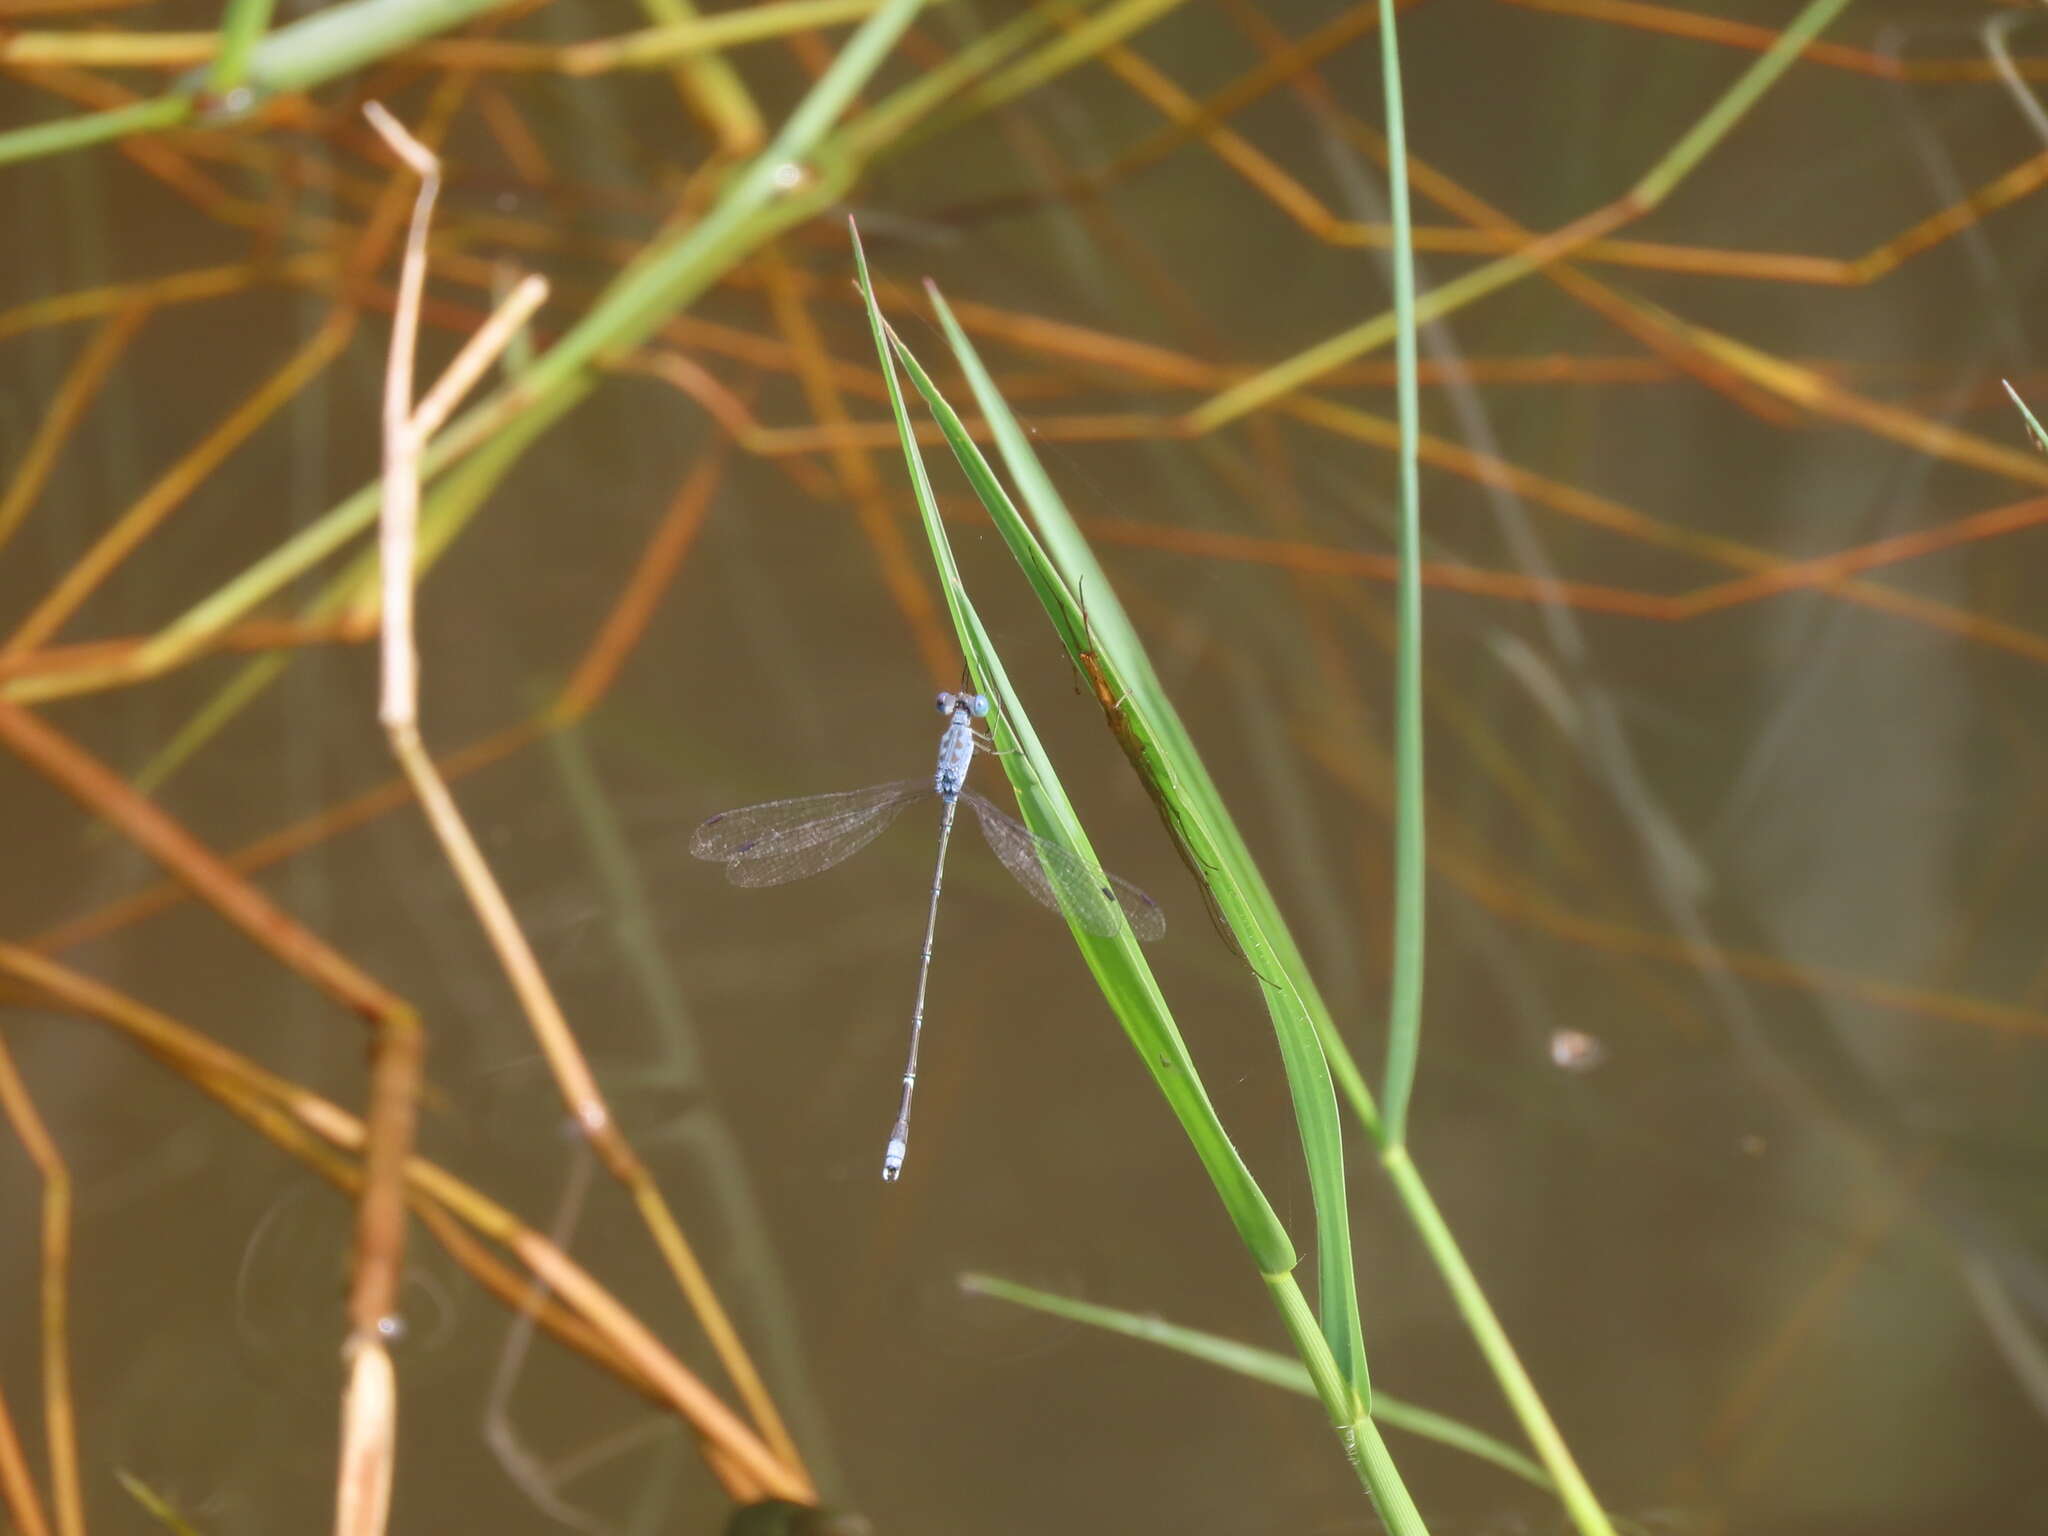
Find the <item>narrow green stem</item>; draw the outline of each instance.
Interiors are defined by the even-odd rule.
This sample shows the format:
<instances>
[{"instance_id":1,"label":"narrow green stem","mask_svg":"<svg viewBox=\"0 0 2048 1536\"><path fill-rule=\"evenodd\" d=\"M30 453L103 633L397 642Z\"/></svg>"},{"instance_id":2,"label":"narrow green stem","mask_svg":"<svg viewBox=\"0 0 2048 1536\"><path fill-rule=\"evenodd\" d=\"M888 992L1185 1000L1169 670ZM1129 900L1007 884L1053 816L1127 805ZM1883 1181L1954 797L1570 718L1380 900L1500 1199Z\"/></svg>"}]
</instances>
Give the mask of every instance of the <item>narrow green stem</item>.
<instances>
[{"instance_id":1,"label":"narrow green stem","mask_svg":"<svg viewBox=\"0 0 2048 1536\"><path fill-rule=\"evenodd\" d=\"M865 18L878 8L882 0L771 0L767 3L707 17L692 15L605 42L578 46L575 73L597 73L605 70L659 68L711 54L725 47L783 36L795 31L836 25Z\"/></svg>"},{"instance_id":2,"label":"narrow green stem","mask_svg":"<svg viewBox=\"0 0 2048 1536\"><path fill-rule=\"evenodd\" d=\"M1393 0L1380 0L1380 29L1388 157L1392 284L1396 320L1400 519L1395 722L1396 804L1392 957L1385 1071L1381 1099L1386 1144L1402 1146L1419 1054L1424 971L1425 875L1420 551L1419 406L1415 292L1401 71Z\"/></svg>"},{"instance_id":3,"label":"narrow green stem","mask_svg":"<svg viewBox=\"0 0 2048 1536\"><path fill-rule=\"evenodd\" d=\"M1339 1429L1347 1454L1367 1489L1390 1536L1427 1536L1427 1527L1394 1464L1377 1424L1370 1415L1361 1415Z\"/></svg>"},{"instance_id":4,"label":"narrow green stem","mask_svg":"<svg viewBox=\"0 0 2048 1536\"><path fill-rule=\"evenodd\" d=\"M175 126L192 115L201 87L222 92L245 83L260 94L304 89L355 70L419 40L453 28L506 0L345 0L274 31L264 32L274 0L231 0L223 21L222 51L204 73L193 71L161 97L104 112L84 114L0 134L0 165Z\"/></svg>"},{"instance_id":5,"label":"narrow green stem","mask_svg":"<svg viewBox=\"0 0 2048 1536\"><path fill-rule=\"evenodd\" d=\"M185 120L193 111L193 102L182 96L167 96L100 112L75 115L0 133L0 166L173 126Z\"/></svg>"},{"instance_id":6,"label":"narrow green stem","mask_svg":"<svg viewBox=\"0 0 2048 1536\"><path fill-rule=\"evenodd\" d=\"M214 96L224 98L243 84L253 50L268 29L275 0L228 0L220 30L219 48L208 75L208 89Z\"/></svg>"},{"instance_id":7,"label":"narrow green stem","mask_svg":"<svg viewBox=\"0 0 2048 1536\"><path fill-rule=\"evenodd\" d=\"M1851 0L1810 0L1809 4L1681 139L1637 183L1630 196L1646 210L1655 207L1728 133L1806 48L1847 6Z\"/></svg>"},{"instance_id":8,"label":"narrow green stem","mask_svg":"<svg viewBox=\"0 0 2048 1536\"><path fill-rule=\"evenodd\" d=\"M1707 155L1777 79L1802 46L1838 15L1850 0L1813 0L1788 29L1622 198L1518 250L1438 286L1415 301L1416 324L1438 319L1568 256L1573 251L1655 206ZM1305 386L1335 368L1387 344L1399 334L1398 317L1390 310L1342 331L1222 391L1186 415L1189 431L1204 434Z\"/></svg>"},{"instance_id":9,"label":"narrow green stem","mask_svg":"<svg viewBox=\"0 0 2048 1536\"><path fill-rule=\"evenodd\" d=\"M1265 1274L1270 1295L1339 1437L1347 1457L1392 1536L1427 1536L1427 1528L1360 1394L1351 1390L1292 1274Z\"/></svg>"},{"instance_id":10,"label":"narrow green stem","mask_svg":"<svg viewBox=\"0 0 2048 1536\"><path fill-rule=\"evenodd\" d=\"M858 161L887 150L898 151L942 131L945 118L937 113L940 106L1032 40L1052 24L1042 8L1025 9L991 31L975 39L936 67L924 71L845 124L829 142L833 151Z\"/></svg>"},{"instance_id":11,"label":"narrow green stem","mask_svg":"<svg viewBox=\"0 0 2048 1536\"><path fill-rule=\"evenodd\" d=\"M984 111L1039 88L1062 73L1094 59L1102 52L1186 2L1182 0L1114 0L1050 43L979 86L961 104L967 113Z\"/></svg>"},{"instance_id":12,"label":"narrow green stem","mask_svg":"<svg viewBox=\"0 0 2048 1536\"><path fill-rule=\"evenodd\" d=\"M803 159L873 74L918 9L922 0L889 0L851 39L785 123L772 145L745 168L710 215L648 252L621 274L580 321L524 373L448 426L430 445L421 463L424 474L437 475L530 411L560 417L595 386L600 359L628 351L765 240L842 196L856 167L838 163L803 191L778 194L775 170L786 161ZM358 534L375 519L379 488L363 488L163 630L143 649L147 665L165 666Z\"/></svg>"},{"instance_id":13,"label":"narrow green stem","mask_svg":"<svg viewBox=\"0 0 2048 1536\"><path fill-rule=\"evenodd\" d=\"M2037 449L2048 454L2048 432L2044 432L2040 423L2021 397L2008 380L2002 380L2006 392L2023 417L2031 439Z\"/></svg>"},{"instance_id":14,"label":"narrow green stem","mask_svg":"<svg viewBox=\"0 0 2048 1536\"><path fill-rule=\"evenodd\" d=\"M1381 1158L1390 1180L1445 1283L1460 1314L1497 1379L1530 1444L1556 1484L1560 1500L1582 1536L1616 1536L1613 1527L1573 1457L1404 1147L1393 1147Z\"/></svg>"},{"instance_id":15,"label":"narrow green stem","mask_svg":"<svg viewBox=\"0 0 2048 1536\"><path fill-rule=\"evenodd\" d=\"M418 41L451 30L485 12L502 7L507 0L343 0L272 32L252 51L247 82L261 92L283 92L307 89L358 69Z\"/></svg>"},{"instance_id":16,"label":"narrow green stem","mask_svg":"<svg viewBox=\"0 0 2048 1536\"><path fill-rule=\"evenodd\" d=\"M1291 1272L1265 1272L1262 1277L1298 1355L1308 1371L1312 1387L1334 1426L1347 1424L1364 1412L1364 1400L1349 1384L1311 1308Z\"/></svg>"},{"instance_id":17,"label":"narrow green stem","mask_svg":"<svg viewBox=\"0 0 2048 1536\"><path fill-rule=\"evenodd\" d=\"M685 97L716 130L727 153L742 154L754 151L767 136L767 128L760 110L739 73L721 54L713 52L689 56L678 61L677 70ZM692 0L638 0L641 9L656 26L696 20L700 13Z\"/></svg>"}]
</instances>

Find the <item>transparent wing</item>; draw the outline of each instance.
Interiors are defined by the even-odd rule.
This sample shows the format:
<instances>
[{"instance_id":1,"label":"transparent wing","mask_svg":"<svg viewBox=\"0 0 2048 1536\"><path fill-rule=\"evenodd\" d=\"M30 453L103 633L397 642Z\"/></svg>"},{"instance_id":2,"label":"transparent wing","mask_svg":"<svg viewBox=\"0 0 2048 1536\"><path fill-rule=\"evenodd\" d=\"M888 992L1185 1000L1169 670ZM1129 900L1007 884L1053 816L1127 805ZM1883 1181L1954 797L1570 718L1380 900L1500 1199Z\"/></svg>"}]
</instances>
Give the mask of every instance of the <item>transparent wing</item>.
<instances>
[{"instance_id":1,"label":"transparent wing","mask_svg":"<svg viewBox=\"0 0 2048 1536\"><path fill-rule=\"evenodd\" d=\"M691 852L699 858L725 863L729 880L741 886L775 885L820 873L858 852L888 827L906 807L936 793L930 779L911 779L845 792L774 801L721 813L703 822L692 835Z\"/></svg>"},{"instance_id":2,"label":"transparent wing","mask_svg":"<svg viewBox=\"0 0 2048 1536\"><path fill-rule=\"evenodd\" d=\"M1164 937L1165 914L1144 891L1111 874L1107 885L1101 884L1086 864L1068 849L1038 836L978 794L968 792L959 797L972 807L989 845L1018 881L1041 903L1055 910L1070 908L1083 928L1100 936L1111 936L1117 931L1112 904L1120 906L1134 933L1141 940L1154 941Z\"/></svg>"}]
</instances>

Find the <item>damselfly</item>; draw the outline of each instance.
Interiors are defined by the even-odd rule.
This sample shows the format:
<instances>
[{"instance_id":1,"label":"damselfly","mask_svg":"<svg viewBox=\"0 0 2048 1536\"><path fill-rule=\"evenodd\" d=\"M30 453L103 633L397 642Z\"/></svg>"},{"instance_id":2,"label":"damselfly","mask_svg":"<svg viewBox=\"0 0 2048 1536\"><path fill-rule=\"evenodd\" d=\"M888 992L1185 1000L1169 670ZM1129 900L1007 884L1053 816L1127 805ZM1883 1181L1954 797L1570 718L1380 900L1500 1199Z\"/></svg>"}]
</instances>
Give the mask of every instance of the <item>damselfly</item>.
<instances>
[{"instance_id":1,"label":"damselfly","mask_svg":"<svg viewBox=\"0 0 2048 1536\"><path fill-rule=\"evenodd\" d=\"M1028 892L1049 908L1067 911L1086 932L1111 937L1124 920L1139 939L1158 940L1165 932L1164 914L1144 891L1112 875L1100 876L1067 848L1036 835L982 797L962 788L978 740L972 721L987 716L989 701L980 694L941 692L936 707L947 717L933 777L891 782L860 790L768 802L715 815L696 828L690 848L697 857L725 864L729 880L744 887L776 885L828 870L868 845L908 807L935 799L940 803L939 838L899 1110L885 1152L882 1177L889 1182L898 1179L905 1156L937 912L947 848L959 803L970 806L992 850Z\"/></svg>"}]
</instances>

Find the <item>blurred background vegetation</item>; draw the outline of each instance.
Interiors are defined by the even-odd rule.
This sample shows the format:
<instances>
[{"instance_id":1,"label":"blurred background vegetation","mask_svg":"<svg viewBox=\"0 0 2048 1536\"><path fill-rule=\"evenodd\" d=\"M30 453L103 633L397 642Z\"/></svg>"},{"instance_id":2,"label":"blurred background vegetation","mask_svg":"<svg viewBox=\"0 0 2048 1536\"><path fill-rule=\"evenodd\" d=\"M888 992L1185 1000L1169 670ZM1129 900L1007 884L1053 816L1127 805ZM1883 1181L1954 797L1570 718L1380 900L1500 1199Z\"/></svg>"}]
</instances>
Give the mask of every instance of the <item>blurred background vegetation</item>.
<instances>
[{"instance_id":1,"label":"blurred background vegetation","mask_svg":"<svg viewBox=\"0 0 2048 1536\"><path fill-rule=\"evenodd\" d=\"M875 3L810 0L693 14L682 0L228 6L254 49L222 66L219 5L15 0L0 6L0 616L6 1109L40 1156L1 1156L0 1383L35 1480L68 1400L92 1528L163 1530L121 1476L206 1533L314 1528L329 1518L351 1207L313 1168L208 1104L221 1073L82 988L91 979L345 1106L364 1101L364 1034L292 944L266 949L172 884L113 807L148 801L425 1025L420 1147L574 1256L692 1369L728 1385L632 1202L590 1170L517 1007L393 768L377 721L372 493L399 249L415 188L360 115L381 100L443 157L420 349L430 378L525 272L552 286L528 334L427 495L422 725L560 996L618 1124L671 1202L824 1495L892 1531L1369 1531L1375 1523L1309 1399L961 1290L967 1270L1280 1348L1269 1305L1066 940L970 849L949 866L916 1156L900 1188L875 1181L929 879L930 839L901 829L846 871L773 893L737 893L685 852L690 826L728 806L915 775L961 658L923 548L845 235L857 215L884 307L957 404L969 401L918 282L937 279L1106 568L1258 857L1353 1051L1378 1060L1389 963L1396 469L1377 3L940 3L921 7L828 123L791 122ZM2043 961L2048 471L2000 383L2039 407L2048 24L2033 7L1912 0L1415 0L1400 7L1420 288L1450 294L1420 336L1430 892L1428 1027L1409 1143L1577 1459L1618 1521L1671 1532L1884 1533L2048 1523ZM731 1504L670 1411L522 1328L416 1226L404 1284L396 1530L716 1530ZM960 566L1104 859L1172 914L1154 963L1224 1121L1304 1249L1310 1198L1259 1001L964 480L932 461ZM1510 1441L1516 1425L1370 1157L1354 1146L1352 1232L1375 1386ZM1552 1496L1440 1442L1394 1437L1406 1483L1440 1532L1564 1529ZM47 1379L49 1232L69 1232L68 1385ZM47 1216L55 1159L68 1171L68 1223Z\"/></svg>"}]
</instances>

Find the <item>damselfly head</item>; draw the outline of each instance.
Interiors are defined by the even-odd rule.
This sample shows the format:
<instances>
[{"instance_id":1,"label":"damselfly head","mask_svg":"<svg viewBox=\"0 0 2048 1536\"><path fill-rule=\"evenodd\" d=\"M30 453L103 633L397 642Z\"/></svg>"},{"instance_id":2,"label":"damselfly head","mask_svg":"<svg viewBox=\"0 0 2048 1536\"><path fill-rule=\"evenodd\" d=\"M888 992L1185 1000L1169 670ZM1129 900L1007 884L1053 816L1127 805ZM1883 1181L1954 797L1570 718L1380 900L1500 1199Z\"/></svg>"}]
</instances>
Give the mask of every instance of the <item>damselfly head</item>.
<instances>
[{"instance_id":1,"label":"damselfly head","mask_svg":"<svg viewBox=\"0 0 2048 1536\"><path fill-rule=\"evenodd\" d=\"M950 715L957 709L964 709L975 718L986 717L990 704L984 695L941 691L936 698L936 708L940 714Z\"/></svg>"}]
</instances>

